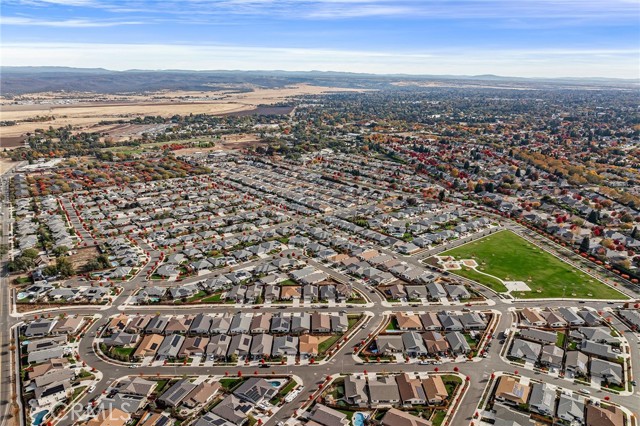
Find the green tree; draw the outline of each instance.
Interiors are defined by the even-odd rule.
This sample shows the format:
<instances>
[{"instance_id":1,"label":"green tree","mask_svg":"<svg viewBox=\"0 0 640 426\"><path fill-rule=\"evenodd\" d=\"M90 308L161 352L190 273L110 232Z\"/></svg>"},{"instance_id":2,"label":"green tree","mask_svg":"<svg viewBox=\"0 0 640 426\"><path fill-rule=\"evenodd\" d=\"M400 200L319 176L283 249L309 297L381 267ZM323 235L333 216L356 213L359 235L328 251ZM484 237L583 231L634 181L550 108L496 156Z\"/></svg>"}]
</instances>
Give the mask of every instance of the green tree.
<instances>
[{"instance_id":1,"label":"green tree","mask_svg":"<svg viewBox=\"0 0 640 426\"><path fill-rule=\"evenodd\" d=\"M32 259L35 259L39 254L38 250L32 248L24 250L21 254L21 256L24 257Z\"/></svg>"},{"instance_id":2,"label":"green tree","mask_svg":"<svg viewBox=\"0 0 640 426\"><path fill-rule=\"evenodd\" d=\"M580 245L580 251L584 252L588 252L590 244L590 240L589 237L585 236L582 241Z\"/></svg>"},{"instance_id":3,"label":"green tree","mask_svg":"<svg viewBox=\"0 0 640 426\"><path fill-rule=\"evenodd\" d=\"M587 220L592 223L595 224L599 224L600 222L600 214L597 210L593 209L589 214Z\"/></svg>"},{"instance_id":4,"label":"green tree","mask_svg":"<svg viewBox=\"0 0 640 426\"><path fill-rule=\"evenodd\" d=\"M54 265L49 265L43 269L43 274L46 276L54 276L58 274L58 271L56 266Z\"/></svg>"},{"instance_id":5,"label":"green tree","mask_svg":"<svg viewBox=\"0 0 640 426\"><path fill-rule=\"evenodd\" d=\"M53 254L57 257L64 256L69 252L69 248L65 246L58 246L53 249Z\"/></svg>"},{"instance_id":6,"label":"green tree","mask_svg":"<svg viewBox=\"0 0 640 426\"><path fill-rule=\"evenodd\" d=\"M34 260L31 258L23 256L17 256L14 260L7 263L7 267L10 272L27 272L35 266Z\"/></svg>"},{"instance_id":7,"label":"green tree","mask_svg":"<svg viewBox=\"0 0 640 426\"><path fill-rule=\"evenodd\" d=\"M75 275L75 271L71 262L67 257L59 257L56 261L56 267L58 274L62 277L69 277Z\"/></svg>"}]
</instances>

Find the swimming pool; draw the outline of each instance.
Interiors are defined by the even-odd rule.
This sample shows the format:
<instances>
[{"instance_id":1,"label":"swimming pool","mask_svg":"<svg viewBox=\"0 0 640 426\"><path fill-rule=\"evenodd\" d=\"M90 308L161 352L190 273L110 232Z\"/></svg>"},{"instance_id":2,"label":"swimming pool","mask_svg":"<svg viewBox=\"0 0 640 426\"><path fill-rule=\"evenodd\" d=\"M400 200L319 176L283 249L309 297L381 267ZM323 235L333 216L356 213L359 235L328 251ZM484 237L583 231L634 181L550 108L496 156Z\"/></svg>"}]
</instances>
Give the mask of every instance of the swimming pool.
<instances>
[{"instance_id":1,"label":"swimming pool","mask_svg":"<svg viewBox=\"0 0 640 426\"><path fill-rule=\"evenodd\" d=\"M42 424L44 418L49 412L49 410L43 410L35 415L34 418L33 423L31 423L35 426L39 426L41 424Z\"/></svg>"},{"instance_id":2,"label":"swimming pool","mask_svg":"<svg viewBox=\"0 0 640 426\"><path fill-rule=\"evenodd\" d=\"M282 382L280 381L272 380L274 381L268 381L268 383L272 386L276 388L281 386Z\"/></svg>"},{"instance_id":3,"label":"swimming pool","mask_svg":"<svg viewBox=\"0 0 640 426\"><path fill-rule=\"evenodd\" d=\"M352 418L352 422L354 426L364 426L365 422L365 421L368 417L368 415L364 413L360 412L356 412Z\"/></svg>"}]
</instances>

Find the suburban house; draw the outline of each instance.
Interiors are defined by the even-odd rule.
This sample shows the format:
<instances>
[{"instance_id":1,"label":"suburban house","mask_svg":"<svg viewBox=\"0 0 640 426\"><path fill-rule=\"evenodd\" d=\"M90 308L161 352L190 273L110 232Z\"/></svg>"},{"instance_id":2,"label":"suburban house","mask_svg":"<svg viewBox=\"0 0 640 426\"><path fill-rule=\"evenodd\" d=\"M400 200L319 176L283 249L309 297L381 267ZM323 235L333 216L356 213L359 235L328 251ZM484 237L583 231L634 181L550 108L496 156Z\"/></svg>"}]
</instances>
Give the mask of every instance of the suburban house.
<instances>
[{"instance_id":1,"label":"suburban house","mask_svg":"<svg viewBox=\"0 0 640 426\"><path fill-rule=\"evenodd\" d=\"M445 385L440 375L434 375L422 380L422 385L425 392L426 398L428 403L432 405L439 405L443 403L446 399L448 397L448 393Z\"/></svg>"},{"instance_id":2,"label":"suburban house","mask_svg":"<svg viewBox=\"0 0 640 426\"><path fill-rule=\"evenodd\" d=\"M514 378L509 376L501 376L499 379L498 384L495 390L495 398L500 401L517 405L520 404L525 404L528 402L530 391L530 386L522 384Z\"/></svg>"},{"instance_id":3,"label":"suburban house","mask_svg":"<svg viewBox=\"0 0 640 426\"><path fill-rule=\"evenodd\" d=\"M396 381L400 396L403 405L408 406L416 404L426 404L426 396L420 379L411 377L407 372L396 376Z\"/></svg>"},{"instance_id":4,"label":"suburban house","mask_svg":"<svg viewBox=\"0 0 640 426\"><path fill-rule=\"evenodd\" d=\"M395 315L396 322L399 329L404 331L413 330L422 330L422 324L418 315L409 314L403 313L405 312L401 312Z\"/></svg>"},{"instance_id":5,"label":"suburban house","mask_svg":"<svg viewBox=\"0 0 640 426\"><path fill-rule=\"evenodd\" d=\"M537 310L529 308L523 308L520 312L524 320L528 325L535 326L542 326L546 325L546 320Z\"/></svg>"},{"instance_id":6,"label":"suburban house","mask_svg":"<svg viewBox=\"0 0 640 426\"><path fill-rule=\"evenodd\" d=\"M350 374L345 377L344 382L344 398L349 405L355 405L361 407L367 407L369 400L367 394L367 383L365 378L354 374Z\"/></svg>"},{"instance_id":7,"label":"suburban house","mask_svg":"<svg viewBox=\"0 0 640 426\"><path fill-rule=\"evenodd\" d=\"M389 376L378 375L373 378L369 378L368 383L370 398L372 406L392 406L398 404L400 401L400 396L397 384L393 376L389 375Z\"/></svg>"},{"instance_id":8,"label":"suburban house","mask_svg":"<svg viewBox=\"0 0 640 426\"><path fill-rule=\"evenodd\" d=\"M309 416L309 420L306 424L310 426L346 426L350 423L347 417L344 413L328 407L322 404L316 404L313 413Z\"/></svg>"},{"instance_id":9,"label":"suburban house","mask_svg":"<svg viewBox=\"0 0 640 426\"><path fill-rule=\"evenodd\" d=\"M162 342L156 353L156 359L161 360L166 360L173 359L177 358L180 350L185 340L184 336L177 334L173 334L165 337Z\"/></svg>"},{"instance_id":10,"label":"suburban house","mask_svg":"<svg viewBox=\"0 0 640 426\"><path fill-rule=\"evenodd\" d=\"M255 404L259 404L264 401L268 401L277 393L277 389L264 379L260 378L249 378L241 384L238 388L234 390L233 394L242 400Z\"/></svg>"},{"instance_id":11,"label":"suburban house","mask_svg":"<svg viewBox=\"0 0 640 426\"><path fill-rule=\"evenodd\" d=\"M404 352L411 357L415 357L429 354L428 352L421 335L417 332L407 332L402 334L402 340L404 348Z\"/></svg>"},{"instance_id":12,"label":"suburban house","mask_svg":"<svg viewBox=\"0 0 640 426\"><path fill-rule=\"evenodd\" d=\"M320 341L321 341L320 337L307 334L305 334L299 337L299 352L300 356L309 357L314 357L318 355L318 349Z\"/></svg>"},{"instance_id":13,"label":"suburban house","mask_svg":"<svg viewBox=\"0 0 640 426\"><path fill-rule=\"evenodd\" d=\"M384 415L381 420L382 426L430 426L433 424L431 422L420 417L411 414L405 411L399 410L395 408L390 408Z\"/></svg>"},{"instance_id":14,"label":"suburban house","mask_svg":"<svg viewBox=\"0 0 640 426\"><path fill-rule=\"evenodd\" d=\"M141 359L148 356L155 356L157 352L165 337L159 334L148 334L143 337L142 341L136 349L133 354L133 358Z\"/></svg>"},{"instance_id":15,"label":"suburban house","mask_svg":"<svg viewBox=\"0 0 640 426\"><path fill-rule=\"evenodd\" d=\"M533 342L527 341L520 339L515 339L511 348L509 352L509 356L519 359L523 359L531 363L536 363L540 355L542 348L540 344Z\"/></svg>"},{"instance_id":16,"label":"suburban house","mask_svg":"<svg viewBox=\"0 0 640 426\"><path fill-rule=\"evenodd\" d=\"M529 402L530 409L546 416L551 416L555 413L556 393L555 386L553 389L548 383L534 383L531 387Z\"/></svg>"}]
</instances>

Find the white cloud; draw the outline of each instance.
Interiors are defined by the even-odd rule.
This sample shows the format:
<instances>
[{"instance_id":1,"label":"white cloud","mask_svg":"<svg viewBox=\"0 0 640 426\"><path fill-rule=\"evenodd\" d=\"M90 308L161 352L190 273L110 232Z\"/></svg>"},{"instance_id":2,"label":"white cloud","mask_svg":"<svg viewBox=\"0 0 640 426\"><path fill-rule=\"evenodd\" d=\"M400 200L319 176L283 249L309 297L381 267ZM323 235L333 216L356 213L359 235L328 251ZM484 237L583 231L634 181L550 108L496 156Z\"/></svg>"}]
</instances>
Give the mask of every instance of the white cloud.
<instances>
[{"instance_id":1,"label":"white cloud","mask_svg":"<svg viewBox=\"0 0 640 426\"><path fill-rule=\"evenodd\" d=\"M409 16L415 9L404 6L361 4L356 5L352 4L332 4L323 7L312 9L303 16L309 18L318 18L333 19L378 16Z\"/></svg>"},{"instance_id":2,"label":"white cloud","mask_svg":"<svg viewBox=\"0 0 640 426\"><path fill-rule=\"evenodd\" d=\"M492 19L510 21L515 19L558 20L564 21L589 20L601 22L605 20L636 20L640 9L639 0L449 0L257 0L167 0L158 8L167 13L197 12L207 14L267 15L287 18L292 17L307 19L340 19L375 16L444 19Z\"/></svg>"},{"instance_id":3,"label":"white cloud","mask_svg":"<svg viewBox=\"0 0 640 426\"><path fill-rule=\"evenodd\" d=\"M93 0L20 0L16 2L18 3L26 5L35 5L39 6L56 5L64 6L81 7L93 7L97 6L97 2ZM15 2L15 0L12 1Z\"/></svg>"},{"instance_id":4,"label":"white cloud","mask_svg":"<svg viewBox=\"0 0 640 426\"><path fill-rule=\"evenodd\" d=\"M399 17L427 17L433 19L493 19L508 22L520 20L564 21L587 20L594 22L611 21L637 21L640 10L640 2L636 0L438 0L2 0L10 4L37 5L60 5L80 8L89 7L122 13L133 12L145 15L160 13L171 15L195 14L224 16L237 15L272 16L280 18L327 19L338 19L376 16Z\"/></svg>"},{"instance_id":5,"label":"white cloud","mask_svg":"<svg viewBox=\"0 0 640 426\"><path fill-rule=\"evenodd\" d=\"M65 28L78 28L101 27L110 27L126 25L137 25L142 24L142 22L136 21L112 21L98 20L78 19L56 20L48 20L20 17L12 17L0 16L0 25L27 26L39 26Z\"/></svg>"},{"instance_id":6,"label":"white cloud","mask_svg":"<svg viewBox=\"0 0 640 426\"><path fill-rule=\"evenodd\" d=\"M636 49L613 49L575 50L561 49L520 51L508 50L476 51L376 52L327 49L270 48L239 46L139 44L40 43L4 43L0 58L3 65L14 66L42 66L101 67L114 70L137 69L236 70L279 70L302 71L312 70L379 73L476 75L483 74L529 77L602 77L637 78L640 70Z\"/></svg>"}]
</instances>

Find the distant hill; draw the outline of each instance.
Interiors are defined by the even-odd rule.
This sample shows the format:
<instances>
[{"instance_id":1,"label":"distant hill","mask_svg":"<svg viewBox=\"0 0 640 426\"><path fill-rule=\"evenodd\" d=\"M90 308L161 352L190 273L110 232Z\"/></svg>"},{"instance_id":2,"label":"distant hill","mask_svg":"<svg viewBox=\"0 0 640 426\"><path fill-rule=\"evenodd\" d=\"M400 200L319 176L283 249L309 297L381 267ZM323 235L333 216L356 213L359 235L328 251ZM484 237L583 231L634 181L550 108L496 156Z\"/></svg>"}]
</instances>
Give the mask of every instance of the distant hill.
<instances>
[{"instance_id":1,"label":"distant hill","mask_svg":"<svg viewBox=\"0 0 640 426\"><path fill-rule=\"evenodd\" d=\"M531 79L490 75L471 76L429 75L422 76L397 74L387 75L314 71L301 72L281 71L242 71L226 70L200 71L178 70L139 70L113 71L100 68L40 67L6 67L0 67L0 91L4 96L49 91L83 91L101 93L141 92L163 90L182 90L209 91L249 84L267 88L275 88L293 84L305 83L323 86L378 89L389 88L395 83L454 82L464 86L481 86L485 84L508 87L535 88L594 87L639 88L639 80L592 78Z\"/></svg>"}]
</instances>

